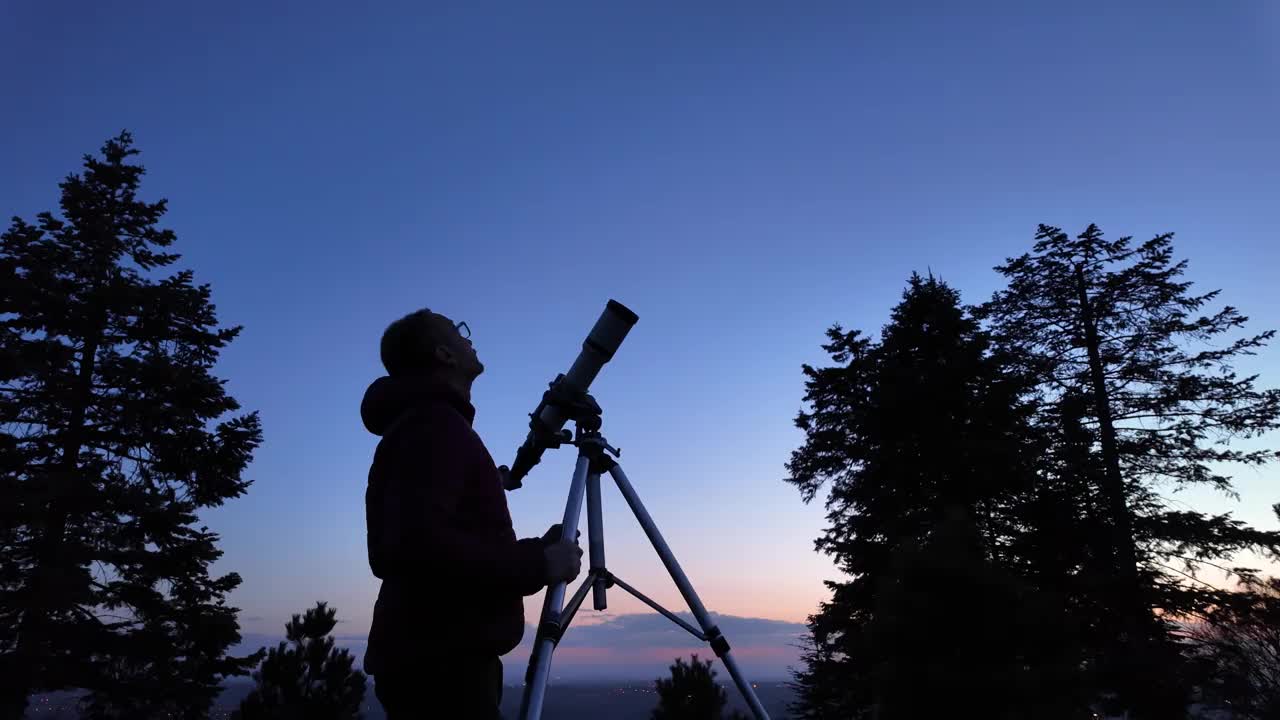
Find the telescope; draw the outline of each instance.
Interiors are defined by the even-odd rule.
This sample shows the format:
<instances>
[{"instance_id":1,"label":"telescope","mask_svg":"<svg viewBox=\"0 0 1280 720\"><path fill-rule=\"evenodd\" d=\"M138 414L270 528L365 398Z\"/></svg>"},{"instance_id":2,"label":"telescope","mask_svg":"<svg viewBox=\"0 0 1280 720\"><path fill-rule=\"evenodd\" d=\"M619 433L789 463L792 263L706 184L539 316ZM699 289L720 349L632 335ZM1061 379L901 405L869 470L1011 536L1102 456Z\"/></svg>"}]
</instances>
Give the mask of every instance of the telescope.
<instances>
[{"instance_id":1,"label":"telescope","mask_svg":"<svg viewBox=\"0 0 1280 720\"><path fill-rule=\"evenodd\" d=\"M639 318L633 311L611 299L583 343L581 351L567 373L556 376L531 416L529 434L518 450L511 470L504 469L503 487L514 491L547 449L570 445L577 446L578 454L560 527L560 542L576 542L584 501L587 509L589 568L587 577L567 601L567 582L562 580L548 586L526 673L519 719L540 720L555 649L589 593L596 611L606 611L608 588L619 587L706 644L720 658L757 720L770 720L767 712L734 658L728 641L715 623L621 466L613 458L620 454L601 434L601 409L587 391L604 365L611 359ZM696 625L673 613L614 574L606 564L603 522L602 475L611 476L692 613ZM571 420L576 426L576 434L563 427Z\"/></svg>"},{"instance_id":2,"label":"telescope","mask_svg":"<svg viewBox=\"0 0 1280 720\"><path fill-rule=\"evenodd\" d=\"M564 426L569 419L592 415L599 416L600 410L586 392L603 367L614 355L629 332L639 319L637 314L617 301L611 299L583 342L582 349L566 374L559 375L551 383L542 400L531 415L530 430L524 442L518 449L510 469L502 474L504 486L509 492L521 487L523 478L539 463L547 447L557 447L568 439L562 433Z\"/></svg>"}]
</instances>

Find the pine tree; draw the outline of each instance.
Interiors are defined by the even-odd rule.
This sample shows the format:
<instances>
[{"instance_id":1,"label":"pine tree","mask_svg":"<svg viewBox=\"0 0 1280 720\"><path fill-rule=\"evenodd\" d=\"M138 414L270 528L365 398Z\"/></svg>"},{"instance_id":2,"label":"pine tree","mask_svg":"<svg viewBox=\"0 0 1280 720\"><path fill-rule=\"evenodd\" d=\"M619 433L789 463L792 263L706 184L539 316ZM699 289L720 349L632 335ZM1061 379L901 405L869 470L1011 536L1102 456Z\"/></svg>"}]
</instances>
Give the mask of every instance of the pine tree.
<instances>
[{"instance_id":1,"label":"pine tree","mask_svg":"<svg viewBox=\"0 0 1280 720\"><path fill-rule=\"evenodd\" d=\"M218 328L208 285L196 286L188 269L157 279L156 272L180 259L168 251L176 235L158 225L166 209L166 201L144 202L137 195L144 169L130 160L137 152L127 131L105 143L99 157L85 156L83 171L61 182L60 216L41 212L33 225L16 217L0 239L0 476L5 500L0 539L0 671L4 673L3 717L21 717L30 693L69 688L87 688L86 717L205 717L223 676L246 674L257 658L228 657L227 650L240 640L235 608L225 605L225 596L241 582L236 573L210 577L209 567L220 555L216 534L197 524L197 512L243 494L250 483L240 477L262 437L257 413L227 416L240 408L211 371L220 350L236 337L240 328Z\"/></svg>"},{"instance_id":2,"label":"pine tree","mask_svg":"<svg viewBox=\"0 0 1280 720\"><path fill-rule=\"evenodd\" d=\"M270 650L261 667L252 674L257 684L233 716L233 720L358 720L366 689L366 676L353 668L353 659L348 650L335 648L333 638L328 636L336 625L336 610L327 608L326 603L319 602L302 616L295 614L286 626L287 641Z\"/></svg>"},{"instance_id":3,"label":"pine tree","mask_svg":"<svg viewBox=\"0 0 1280 720\"><path fill-rule=\"evenodd\" d=\"M1260 532L1232 518L1174 508L1159 492L1202 483L1231 494L1231 481L1223 469L1230 464L1257 466L1274 457L1274 452L1231 448L1229 440L1256 436L1276 427L1280 412L1280 391L1256 389L1256 378L1237 376L1230 362L1263 346L1273 332L1230 339L1247 321L1234 307L1201 315L1219 293L1194 294L1183 277L1187 262L1174 260L1171 233L1135 246L1129 237L1108 241L1093 224L1074 240L1059 229L1041 225L1033 251L997 267L1010 284L981 309L1003 348L1040 379L1039 401L1047 416L1068 404L1076 418L1056 425L1059 432L1075 432L1077 457L1075 468L1059 467L1070 494L1098 502L1092 555L1098 636L1114 638L1116 642L1095 648L1095 662L1109 687L1136 717L1172 718L1184 714L1191 680L1185 674L1179 619L1201 614L1223 598L1221 592L1192 579L1204 563L1223 563L1244 550L1278 551L1280 533ZM1041 417L1042 428L1056 424Z\"/></svg>"},{"instance_id":4,"label":"pine tree","mask_svg":"<svg viewBox=\"0 0 1280 720\"><path fill-rule=\"evenodd\" d=\"M726 716L724 709L728 701L726 690L715 682L716 671L712 669L712 660L701 661L695 653L687 664L683 658L677 658L670 668L670 677L657 679L654 686L660 700L651 715L653 720L745 720L745 716L735 710Z\"/></svg>"},{"instance_id":5,"label":"pine tree","mask_svg":"<svg viewBox=\"0 0 1280 720\"><path fill-rule=\"evenodd\" d=\"M876 659L895 642L877 613L884 587L906 580L898 563L905 548L924 545L945 520L958 512L968 518L981 543L981 555L966 569L981 573L986 562L1014 565L1015 540L1022 535L1021 505L1034 488L1040 448L1037 436L1028 433L1028 410L1020 400L1029 383L992 352L985 335L961 305L957 293L938 280L913 276L878 343L837 326L830 330L825 348L837 365L821 369L805 366L807 411L799 414L796 425L806 433L805 444L791 455L788 481L798 486L805 501L811 501L823 485L830 482L826 530L815 546L833 557L849 580L827 583L833 595L809 621L810 638L796 682L799 699L794 710L805 718L867 718L883 700L877 693L898 681L887 677ZM1040 628L1044 647L1060 647L1051 628ZM945 616L947 608L941 604L917 609ZM956 672L983 672L976 667L955 667ZM1013 660L1007 657L990 659L1003 665Z\"/></svg>"}]
</instances>

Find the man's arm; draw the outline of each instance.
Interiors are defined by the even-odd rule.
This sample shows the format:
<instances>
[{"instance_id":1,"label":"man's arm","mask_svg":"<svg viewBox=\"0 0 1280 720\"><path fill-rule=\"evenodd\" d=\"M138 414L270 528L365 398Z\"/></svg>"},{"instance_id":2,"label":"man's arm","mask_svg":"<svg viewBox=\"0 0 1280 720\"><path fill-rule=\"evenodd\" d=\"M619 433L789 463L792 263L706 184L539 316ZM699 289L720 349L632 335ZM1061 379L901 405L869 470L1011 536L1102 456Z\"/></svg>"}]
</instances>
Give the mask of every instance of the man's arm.
<instances>
[{"instance_id":1,"label":"man's arm","mask_svg":"<svg viewBox=\"0 0 1280 720\"><path fill-rule=\"evenodd\" d=\"M466 490L468 463L461 450L473 441L470 429L458 414L445 407L434 407L401 431L395 439L384 518L399 531L394 534L408 570L445 581L463 583L478 590L531 595L546 585L546 561L541 538L516 541L511 534L462 526L458 517L459 503Z\"/></svg>"}]
</instances>

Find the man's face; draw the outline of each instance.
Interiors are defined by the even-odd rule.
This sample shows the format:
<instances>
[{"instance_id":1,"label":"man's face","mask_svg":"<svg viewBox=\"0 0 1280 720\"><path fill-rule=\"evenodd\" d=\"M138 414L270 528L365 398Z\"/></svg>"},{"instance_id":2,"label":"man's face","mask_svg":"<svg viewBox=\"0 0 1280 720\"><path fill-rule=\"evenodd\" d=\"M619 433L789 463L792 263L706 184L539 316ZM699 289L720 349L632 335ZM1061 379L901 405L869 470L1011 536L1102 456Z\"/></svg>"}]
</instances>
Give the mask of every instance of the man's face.
<instances>
[{"instance_id":1,"label":"man's face","mask_svg":"<svg viewBox=\"0 0 1280 720\"><path fill-rule=\"evenodd\" d=\"M463 336L455 322L448 317L438 314L433 314L438 324L438 341L435 351L437 361L449 367L461 375L467 380L473 380L484 372L484 366L479 359L473 344L469 338Z\"/></svg>"}]
</instances>

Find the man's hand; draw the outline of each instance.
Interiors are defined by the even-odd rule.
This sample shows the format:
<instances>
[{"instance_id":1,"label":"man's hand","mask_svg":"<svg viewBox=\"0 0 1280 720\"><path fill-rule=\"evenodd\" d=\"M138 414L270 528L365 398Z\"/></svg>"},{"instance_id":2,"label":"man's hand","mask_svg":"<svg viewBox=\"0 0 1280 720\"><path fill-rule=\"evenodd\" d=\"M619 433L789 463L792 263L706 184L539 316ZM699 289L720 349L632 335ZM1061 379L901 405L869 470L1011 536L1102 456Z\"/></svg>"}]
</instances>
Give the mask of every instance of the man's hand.
<instances>
[{"instance_id":1,"label":"man's hand","mask_svg":"<svg viewBox=\"0 0 1280 720\"><path fill-rule=\"evenodd\" d=\"M555 541L544 546L544 553L546 572L546 584L550 585L563 581L568 582L574 579L580 574L581 566L581 559L583 552L576 542L560 541Z\"/></svg>"},{"instance_id":2,"label":"man's hand","mask_svg":"<svg viewBox=\"0 0 1280 720\"><path fill-rule=\"evenodd\" d=\"M549 545L560 541L563 531L562 524L556 523L550 527L548 531L542 536L542 544ZM580 539L581 531L579 530L576 537Z\"/></svg>"}]
</instances>

